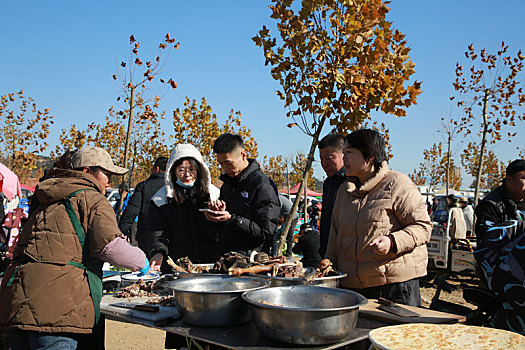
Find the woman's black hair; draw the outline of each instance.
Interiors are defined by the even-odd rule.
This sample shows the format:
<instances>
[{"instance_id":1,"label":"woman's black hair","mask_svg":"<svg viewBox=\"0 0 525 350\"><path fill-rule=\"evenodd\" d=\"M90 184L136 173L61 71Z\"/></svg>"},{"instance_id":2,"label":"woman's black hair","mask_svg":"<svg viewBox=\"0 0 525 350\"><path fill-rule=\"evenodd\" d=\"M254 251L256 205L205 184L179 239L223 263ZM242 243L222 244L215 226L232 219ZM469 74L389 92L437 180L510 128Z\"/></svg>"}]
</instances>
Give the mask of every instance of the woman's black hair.
<instances>
[{"instance_id":1,"label":"woman's black hair","mask_svg":"<svg viewBox=\"0 0 525 350\"><path fill-rule=\"evenodd\" d=\"M182 204L187 200L192 198L196 200L199 205L203 205L203 203L209 200L209 191L208 186L204 179L204 170L202 166L198 161L193 158L189 157L185 157L177 160L173 165L170 170L170 178L174 186L175 194L174 199L177 203ZM188 189L176 184L177 179L176 172L176 168L185 160L190 162L192 166L196 169L197 175L195 183L192 187Z\"/></svg>"},{"instance_id":2,"label":"woman's black hair","mask_svg":"<svg viewBox=\"0 0 525 350\"><path fill-rule=\"evenodd\" d=\"M72 159L74 156L78 151L78 149L72 150L67 149L60 157L56 159L53 165L53 168L73 170Z\"/></svg>"},{"instance_id":3,"label":"woman's black hair","mask_svg":"<svg viewBox=\"0 0 525 350\"><path fill-rule=\"evenodd\" d=\"M373 164L376 172L384 161L387 161L385 142L383 136L375 130L369 129L361 129L353 132L345 137L345 141L349 146L360 150L365 160L369 161L373 158Z\"/></svg>"}]
</instances>

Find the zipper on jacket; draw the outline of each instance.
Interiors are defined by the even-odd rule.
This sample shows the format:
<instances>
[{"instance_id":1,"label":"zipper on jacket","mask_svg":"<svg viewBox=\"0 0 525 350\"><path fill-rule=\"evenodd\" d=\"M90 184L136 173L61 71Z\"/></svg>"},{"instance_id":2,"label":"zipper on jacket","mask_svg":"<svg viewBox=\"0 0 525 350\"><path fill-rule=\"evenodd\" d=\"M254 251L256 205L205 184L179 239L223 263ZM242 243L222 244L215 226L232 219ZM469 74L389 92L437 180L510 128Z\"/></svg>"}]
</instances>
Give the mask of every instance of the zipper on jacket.
<instances>
[{"instance_id":1,"label":"zipper on jacket","mask_svg":"<svg viewBox=\"0 0 525 350\"><path fill-rule=\"evenodd\" d=\"M358 233L359 235L358 228L358 218L361 211L361 206L362 202L361 202L364 197L360 197L359 199L358 197L358 207L357 214L355 218L355 223L356 241L354 254L355 264L355 275L357 280L362 284L362 282L358 275L357 270L358 272L358 261L357 257L358 247L357 243L358 241Z\"/></svg>"}]
</instances>

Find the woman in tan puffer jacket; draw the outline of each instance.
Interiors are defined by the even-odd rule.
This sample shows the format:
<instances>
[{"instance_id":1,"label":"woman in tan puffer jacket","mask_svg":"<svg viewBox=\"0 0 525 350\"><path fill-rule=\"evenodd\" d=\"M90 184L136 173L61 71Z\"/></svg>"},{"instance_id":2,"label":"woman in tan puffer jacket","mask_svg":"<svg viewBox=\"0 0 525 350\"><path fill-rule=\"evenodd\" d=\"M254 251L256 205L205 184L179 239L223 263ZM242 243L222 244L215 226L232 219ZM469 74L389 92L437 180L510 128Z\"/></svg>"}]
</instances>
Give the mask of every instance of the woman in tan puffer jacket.
<instances>
[{"instance_id":1,"label":"woman in tan puffer jacket","mask_svg":"<svg viewBox=\"0 0 525 350\"><path fill-rule=\"evenodd\" d=\"M347 277L342 280L341 286L358 292L369 298L383 297L399 303L420 306L421 302L418 278L426 275L427 257L426 243L429 242L432 225L423 199L417 188L407 176L389 169L387 164L384 139L379 133L373 130L364 129L353 132L345 138L344 155L345 172L349 179L339 188L332 216L332 223L326 257L332 260L337 270L347 273Z\"/></svg>"}]
</instances>

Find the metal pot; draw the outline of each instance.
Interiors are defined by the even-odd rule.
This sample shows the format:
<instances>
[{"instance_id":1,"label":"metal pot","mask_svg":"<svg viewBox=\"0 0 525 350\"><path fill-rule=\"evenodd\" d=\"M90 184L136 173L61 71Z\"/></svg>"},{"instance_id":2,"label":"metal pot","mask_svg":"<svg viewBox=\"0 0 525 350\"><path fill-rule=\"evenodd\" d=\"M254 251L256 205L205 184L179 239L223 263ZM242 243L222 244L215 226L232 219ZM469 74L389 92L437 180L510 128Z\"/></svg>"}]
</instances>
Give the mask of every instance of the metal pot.
<instances>
[{"instance_id":1,"label":"metal pot","mask_svg":"<svg viewBox=\"0 0 525 350\"><path fill-rule=\"evenodd\" d=\"M329 344L342 340L354 330L357 321L359 307L367 304L367 299L360 294L347 290L298 285L298 286L279 287L247 292L242 295L243 300L250 304L250 311L254 325L266 336L272 339L292 344L312 345L317 344Z\"/></svg>"},{"instance_id":2,"label":"metal pot","mask_svg":"<svg viewBox=\"0 0 525 350\"><path fill-rule=\"evenodd\" d=\"M270 281L257 278L249 277L211 276L201 276L196 278L185 278L176 280L168 284L168 288L172 290L175 300L176 307L182 316L184 322L201 326L226 326L244 323L250 320L249 306L241 298L242 293L269 287Z\"/></svg>"},{"instance_id":3,"label":"metal pot","mask_svg":"<svg viewBox=\"0 0 525 350\"><path fill-rule=\"evenodd\" d=\"M304 278L289 278L285 277L271 276L260 274L249 274L249 276L262 278L267 279L271 281L271 287L280 287L296 285L313 285L321 287L336 288L338 287L341 279L347 276L347 273L338 272L337 276L330 276L317 278L312 281L308 281ZM312 269L308 269L307 274L313 271Z\"/></svg>"}]
</instances>

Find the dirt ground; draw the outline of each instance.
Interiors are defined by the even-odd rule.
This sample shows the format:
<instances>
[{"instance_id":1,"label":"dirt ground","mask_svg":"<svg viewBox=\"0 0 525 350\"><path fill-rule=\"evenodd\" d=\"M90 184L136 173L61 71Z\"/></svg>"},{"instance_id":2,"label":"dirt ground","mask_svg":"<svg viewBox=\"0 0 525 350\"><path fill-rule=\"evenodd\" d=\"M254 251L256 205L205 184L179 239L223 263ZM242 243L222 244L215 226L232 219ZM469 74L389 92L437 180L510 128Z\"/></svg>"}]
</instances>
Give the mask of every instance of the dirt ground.
<instances>
[{"instance_id":1,"label":"dirt ground","mask_svg":"<svg viewBox=\"0 0 525 350\"><path fill-rule=\"evenodd\" d=\"M110 320L106 320L106 349L111 350L125 350L129 349L148 350L164 349L164 343L165 333L162 331L142 326ZM478 287L480 284L480 279L471 275L455 274L444 271L429 271L428 276L420 281L421 289L421 294L423 307L428 307L436 292L436 287L434 283L435 277L440 277L457 288L450 293L442 291L440 295L441 300L448 301L475 309L475 306L465 302L462 296L464 287Z\"/></svg>"},{"instance_id":2,"label":"dirt ground","mask_svg":"<svg viewBox=\"0 0 525 350\"><path fill-rule=\"evenodd\" d=\"M106 329L105 346L107 350L127 350L131 349L136 350L151 350L164 349L165 332L155 329L143 326L122 322L110 320L106 320Z\"/></svg>"}]
</instances>

